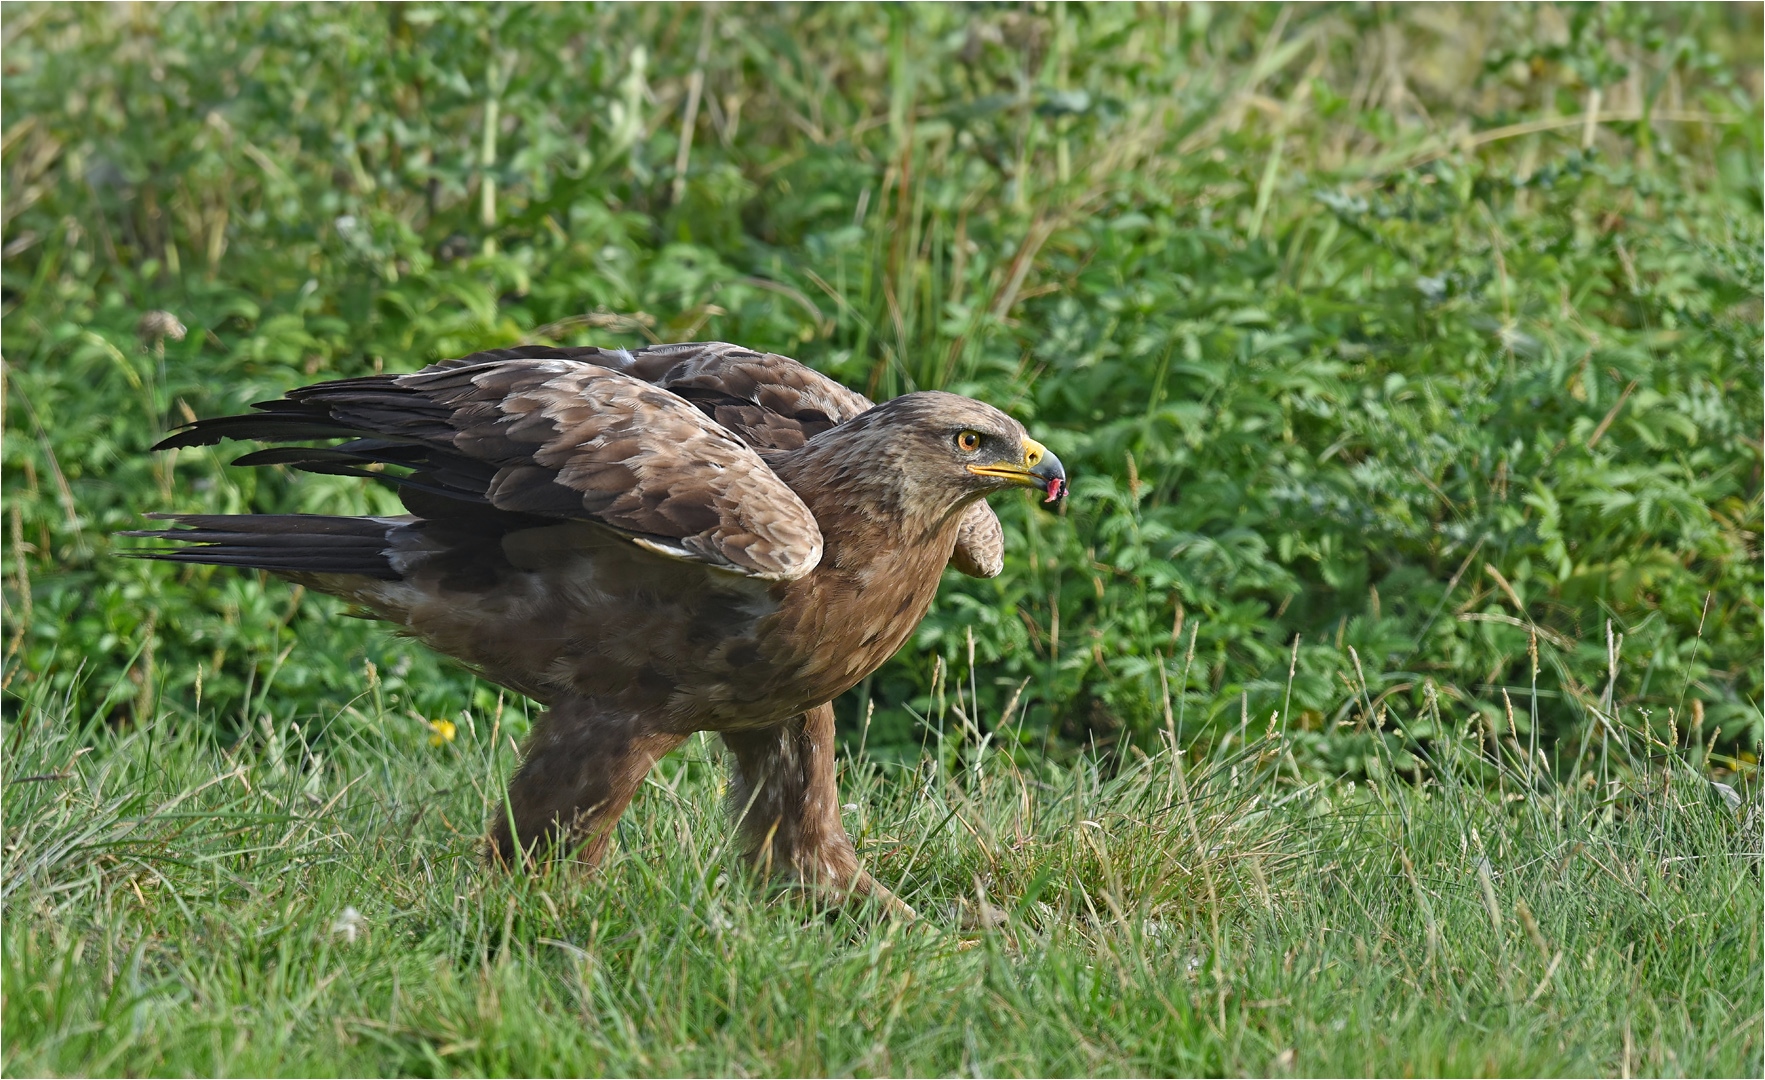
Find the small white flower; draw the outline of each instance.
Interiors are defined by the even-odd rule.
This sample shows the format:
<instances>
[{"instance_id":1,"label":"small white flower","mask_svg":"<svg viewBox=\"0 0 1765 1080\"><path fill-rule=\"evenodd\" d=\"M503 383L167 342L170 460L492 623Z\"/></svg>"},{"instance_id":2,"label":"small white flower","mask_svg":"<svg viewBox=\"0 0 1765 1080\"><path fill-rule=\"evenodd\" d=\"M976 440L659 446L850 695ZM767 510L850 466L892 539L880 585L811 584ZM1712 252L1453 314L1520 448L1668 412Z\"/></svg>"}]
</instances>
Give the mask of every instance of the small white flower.
<instances>
[{"instance_id":1,"label":"small white flower","mask_svg":"<svg viewBox=\"0 0 1765 1080\"><path fill-rule=\"evenodd\" d=\"M175 314L164 310L151 310L142 315L136 326L136 333L144 345L151 346L162 345L163 341L168 338L174 341L183 341L187 333L186 327Z\"/></svg>"},{"instance_id":2,"label":"small white flower","mask_svg":"<svg viewBox=\"0 0 1765 1080\"><path fill-rule=\"evenodd\" d=\"M365 932L364 919L360 912L352 906L346 906L331 926L332 933L342 936L346 944L353 944L359 933Z\"/></svg>"}]
</instances>

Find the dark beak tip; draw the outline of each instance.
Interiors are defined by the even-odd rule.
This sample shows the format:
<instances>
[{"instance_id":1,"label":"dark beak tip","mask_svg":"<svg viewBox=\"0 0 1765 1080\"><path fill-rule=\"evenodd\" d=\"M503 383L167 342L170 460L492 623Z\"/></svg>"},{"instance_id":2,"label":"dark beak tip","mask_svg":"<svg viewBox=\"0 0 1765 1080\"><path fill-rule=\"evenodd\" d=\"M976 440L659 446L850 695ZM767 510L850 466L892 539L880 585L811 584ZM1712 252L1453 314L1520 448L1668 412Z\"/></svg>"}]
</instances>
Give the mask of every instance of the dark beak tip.
<instances>
[{"instance_id":1,"label":"dark beak tip","mask_svg":"<svg viewBox=\"0 0 1765 1080\"><path fill-rule=\"evenodd\" d=\"M1068 490L1067 478L1063 465L1055 455L1049 453L1030 472L1043 480L1046 496L1042 503L1051 506L1065 500Z\"/></svg>"}]
</instances>

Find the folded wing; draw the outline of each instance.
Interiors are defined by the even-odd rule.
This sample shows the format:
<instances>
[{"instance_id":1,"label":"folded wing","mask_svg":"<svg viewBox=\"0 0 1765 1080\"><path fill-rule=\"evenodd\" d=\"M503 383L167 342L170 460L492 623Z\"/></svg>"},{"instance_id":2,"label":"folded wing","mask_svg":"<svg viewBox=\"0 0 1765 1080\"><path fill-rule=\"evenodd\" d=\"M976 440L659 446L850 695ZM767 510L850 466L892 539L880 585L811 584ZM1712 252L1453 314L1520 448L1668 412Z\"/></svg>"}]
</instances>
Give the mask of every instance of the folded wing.
<instances>
[{"instance_id":1,"label":"folded wing","mask_svg":"<svg viewBox=\"0 0 1765 1080\"><path fill-rule=\"evenodd\" d=\"M280 446L241 458L240 464L284 464L310 471L369 476L398 484L407 505L421 517L444 520L507 514L517 520L572 519L596 521L663 555L770 580L790 580L808 573L820 560L823 539L811 512L754 450L685 399L610 368L560 356L503 358L483 353L402 376L376 376L316 384L254 407L254 414L201 421L161 442L160 448L208 444L230 438L282 443L331 438L346 440L330 446Z\"/></svg>"}]
</instances>

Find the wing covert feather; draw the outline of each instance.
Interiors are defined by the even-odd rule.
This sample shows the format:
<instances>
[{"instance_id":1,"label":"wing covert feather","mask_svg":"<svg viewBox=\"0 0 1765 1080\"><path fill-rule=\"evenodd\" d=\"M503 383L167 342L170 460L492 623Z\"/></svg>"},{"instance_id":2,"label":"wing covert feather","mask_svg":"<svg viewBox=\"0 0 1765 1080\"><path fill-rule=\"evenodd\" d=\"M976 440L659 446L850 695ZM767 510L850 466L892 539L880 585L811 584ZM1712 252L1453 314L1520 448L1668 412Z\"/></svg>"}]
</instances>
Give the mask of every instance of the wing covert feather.
<instances>
[{"instance_id":1,"label":"wing covert feather","mask_svg":"<svg viewBox=\"0 0 1765 1080\"><path fill-rule=\"evenodd\" d=\"M497 467L484 495L497 509L555 517L586 518L650 541L645 547L768 580L790 580L808 573L819 562L823 540L812 513L756 453L685 400L608 368L556 359L513 359L468 365L437 366L393 381L449 410L453 445L461 454Z\"/></svg>"}]
</instances>

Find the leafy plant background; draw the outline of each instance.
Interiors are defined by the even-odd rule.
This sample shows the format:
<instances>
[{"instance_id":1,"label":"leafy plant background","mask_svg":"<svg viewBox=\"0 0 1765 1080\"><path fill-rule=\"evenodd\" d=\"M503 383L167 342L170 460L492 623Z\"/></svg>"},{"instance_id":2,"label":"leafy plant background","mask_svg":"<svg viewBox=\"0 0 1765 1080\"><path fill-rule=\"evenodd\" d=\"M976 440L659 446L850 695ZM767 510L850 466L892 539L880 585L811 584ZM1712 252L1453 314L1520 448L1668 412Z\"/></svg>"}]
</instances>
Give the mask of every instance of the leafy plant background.
<instances>
[{"instance_id":1,"label":"leafy plant background","mask_svg":"<svg viewBox=\"0 0 1765 1080\"><path fill-rule=\"evenodd\" d=\"M160 708L227 729L255 729L258 716L331 718L364 691L424 718L493 707L498 694L411 644L269 579L125 561L113 536L149 510L356 513L394 508L390 495L341 480L226 468L229 452L146 453L165 429L320 379L396 369L524 340L623 345L720 338L795 356L874 396L945 387L1005 406L1070 463L1074 493L1060 517L1002 498L1011 555L998 580L949 579L912 647L839 703L843 725L874 754L916 754L929 728L966 719L1035 754L1149 741L1164 724L1161 684L1170 684L1186 739L1280 715L1311 763L1354 773L1381 736L1421 751L1434 724L1480 715L1591 752L1606 721L1646 727L1660 739L1717 740L1718 764L1752 759L1761 733L1761 145L1759 8L1735 6L413 6L7 6L4 31L5 677L8 711L43 684L119 725ZM1383 736L1380 705L1403 700L1423 719Z\"/></svg>"}]
</instances>

